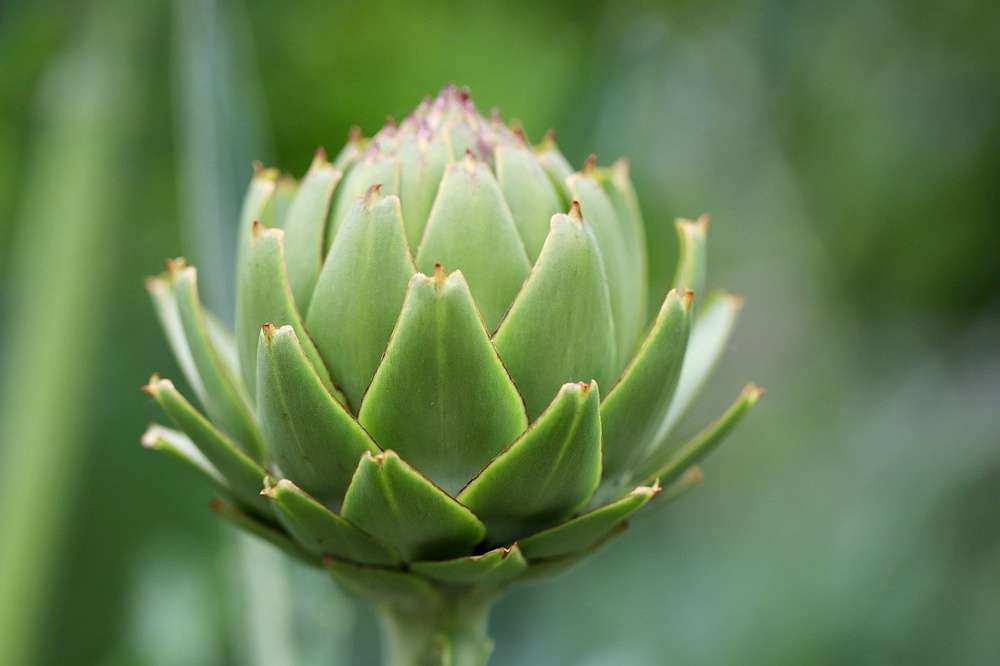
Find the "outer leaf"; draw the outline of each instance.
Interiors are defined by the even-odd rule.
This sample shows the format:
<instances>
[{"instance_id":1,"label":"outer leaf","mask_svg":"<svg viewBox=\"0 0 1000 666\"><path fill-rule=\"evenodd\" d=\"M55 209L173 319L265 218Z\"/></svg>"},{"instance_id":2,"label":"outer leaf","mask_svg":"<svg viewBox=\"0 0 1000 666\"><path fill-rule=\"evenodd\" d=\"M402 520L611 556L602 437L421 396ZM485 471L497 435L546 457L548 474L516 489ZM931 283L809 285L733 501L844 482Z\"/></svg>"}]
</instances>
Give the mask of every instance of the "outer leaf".
<instances>
[{"instance_id":1,"label":"outer leaf","mask_svg":"<svg viewBox=\"0 0 1000 666\"><path fill-rule=\"evenodd\" d=\"M668 411L661 422L653 438L653 442L663 442L669 438L680 421L686 414L707 381L726 348L743 302L740 298L721 291L709 293L704 301L693 326L675 392Z\"/></svg>"},{"instance_id":2,"label":"outer leaf","mask_svg":"<svg viewBox=\"0 0 1000 666\"><path fill-rule=\"evenodd\" d=\"M263 224L268 216L266 212L275 194L280 173L275 169L266 169L258 163L256 163L253 177L243 201L239 219L239 250L238 263L242 262L243 256L249 247L254 223L259 222Z\"/></svg>"},{"instance_id":3,"label":"outer leaf","mask_svg":"<svg viewBox=\"0 0 1000 666\"><path fill-rule=\"evenodd\" d=\"M380 605L389 604L402 609L409 609L415 612L426 612L426 608L440 602L439 594L432 584L418 575L397 570L356 565L333 558L325 558L323 562L335 580L352 596L364 602Z\"/></svg>"},{"instance_id":4,"label":"outer leaf","mask_svg":"<svg viewBox=\"0 0 1000 666\"><path fill-rule=\"evenodd\" d=\"M410 247L417 247L424 232L430 211L438 191L447 164L452 161L452 154L449 142L445 135L415 131L401 134L399 138L400 143L397 154L400 164L400 174L399 197L402 208L406 231L406 237Z\"/></svg>"},{"instance_id":5,"label":"outer leaf","mask_svg":"<svg viewBox=\"0 0 1000 666\"><path fill-rule=\"evenodd\" d=\"M640 302L634 285L630 278L630 263L638 261L637 257L629 256L621 223L609 198L601 186L593 177L592 162L588 162L588 167L584 172L575 174L566 181L573 197L579 204L584 218L592 229L601 253L607 277L612 312L616 328L617 346L617 359L625 359L630 351L638 329L635 323L641 319L640 312L645 309L645 302Z\"/></svg>"},{"instance_id":6,"label":"outer leaf","mask_svg":"<svg viewBox=\"0 0 1000 666\"><path fill-rule=\"evenodd\" d=\"M209 310L202 308L202 314L208 337L225 369L226 374L234 379L235 384L240 385L240 376L238 355L234 333Z\"/></svg>"},{"instance_id":7,"label":"outer leaf","mask_svg":"<svg viewBox=\"0 0 1000 666\"><path fill-rule=\"evenodd\" d=\"M563 155L556 144L554 132L550 130L545 136L541 144L535 149L539 162L550 178L557 192L561 198L565 211L570 204L571 200L569 191L566 185L567 180L575 171Z\"/></svg>"},{"instance_id":8,"label":"outer leaf","mask_svg":"<svg viewBox=\"0 0 1000 666\"><path fill-rule=\"evenodd\" d=\"M630 260L626 263L627 273L627 280L634 299L639 305L635 310L635 320L626 323L630 331L622 333L628 340L633 341L646 324L646 307L648 286L647 263L647 252L645 238L645 229L639 203L629 175L629 166L627 160L621 158L608 170L599 170L599 179L615 210L618 219L626 253Z\"/></svg>"},{"instance_id":9,"label":"outer leaf","mask_svg":"<svg viewBox=\"0 0 1000 666\"><path fill-rule=\"evenodd\" d=\"M202 405L207 404L207 396L205 387L197 368L182 322L176 296L173 292L170 279L164 275L146 278L145 285L152 298L159 321L164 331L174 356L188 382ZM168 262L168 266L178 264L179 260Z\"/></svg>"},{"instance_id":10,"label":"outer leaf","mask_svg":"<svg viewBox=\"0 0 1000 666\"><path fill-rule=\"evenodd\" d=\"M160 378L154 375L143 391L154 398L164 411L188 436L214 468L225 479L226 484L236 497L260 511L268 512L268 508L259 495L267 471L219 431L181 396L170 380Z\"/></svg>"},{"instance_id":11,"label":"outer leaf","mask_svg":"<svg viewBox=\"0 0 1000 666\"><path fill-rule=\"evenodd\" d=\"M673 281L673 287L679 290L689 289L693 291L698 299L702 299L702 292L705 283L706 267L708 216L703 215L696 221L678 219L675 223L678 236L679 250L679 259Z\"/></svg>"},{"instance_id":12,"label":"outer leaf","mask_svg":"<svg viewBox=\"0 0 1000 666\"><path fill-rule=\"evenodd\" d=\"M401 309L409 280L416 271L406 240L398 200L395 196L381 197L374 186L364 199L357 199L343 222L325 263L306 319L307 327L332 374L345 393L349 404L356 412L381 358Z\"/></svg>"},{"instance_id":13,"label":"outer leaf","mask_svg":"<svg viewBox=\"0 0 1000 666\"><path fill-rule=\"evenodd\" d=\"M399 555L388 545L363 532L340 516L334 513L285 478L270 485L262 493L272 501L281 524L300 544L317 555L331 555L339 559L374 565L395 566L400 563Z\"/></svg>"},{"instance_id":14,"label":"outer leaf","mask_svg":"<svg viewBox=\"0 0 1000 666\"><path fill-rule=\"evenodd\" d=\"M396 157L381 155L373 146L365 156L355 163L346 174L337 194L330 220L330 229L327 235L327 245L331 244L346 214L357 198L363 196L374 184L380 184L383 196L398 193L400 174L400 163Z\"/></svg>"},{"instance_id":15,"label":"outer leaf","mask_svg":"<svg viewBox=\"0 0 1000 666\"><path fill-rule=\"evenodd\" d=\"M289 210L299 188L299 181L286 174L278 176L274 192L266 206L260 214L259 220L266 228L283 228ZM252 219L247 223L248 235L252 232L252 223L256 220Z\"/></svg>"},{"instance_id":16,"label":"outer leaf","mask_svg":"<svg viewBox=\"0 0 1000 666\"><path fill-rule=\"evenodd\" d=\"M397 548L406 561L453 558L469 554L474 546L481 541L485 533L485 527L472 513L399 458L394 452L387 451L375 457L368 454L363 457L344 499L342 515L361 529Z\"/></svg>"},{"instance_id":17,"label":"outer leaf","mask_svg":"<svg viewBox=\"0 0 1000 666\"><path fill-rule=\"evenodd\" d=\"M528 426L523 403L494 349L473 304L468 286L458 270L446 278L439 267L432 278L419 274L412 278L399 321L361 406L359 421L379 444L393 447L412 465L452 494L463 486Z\"/></svg>"},{"instance_id":18,"label":"outer leaf","mask_svg":"<svg viewBox=\"0 0 1000 666\"><path fill-rule=\"evenodd\" d=\"M197 292L196 273L194 267L184 267L182 263L174 263L170 265L173 292L191 356L204 388L204 406L210 417L225 432L236 440L248 454L256 460L262 461L264 453L263 444L256 426L245 390L236 377L232 376L226 362L216 349L210 337Z\"/></svg>"},{"instance_id":19,"label":"outer leaf","mask_svg":"<svg viewBox=\"0 0 1000 666\"><path fill-rule=\"evenodd\" d=\"M297 191L284 218L282 226L285 232L286 269L294 301L303 310L308 306L320 269L326 246L324 242L331 199L336 185L341 178L341 173L327 162L325 153L320 149Z\"/></svg>"},{"instance_id":20,"label":"outer leaf","mask_svg":"<svg viewBox=\"0 0 1000 666\"><path fill-rule=\"evenodd\" d=\"M330 506L338 506L364 452L378 453L379 449L350 413L338 402L324 385L307 358L292 327L286 326L278 329L266 323L261 332L258 351L257 398L261 428L269 450L282 471L308 492Z\"/></svg>"},{"instance_id":21,"label":"outer leaf","mask_svg":"<svg viewBox=\"0 0 1000 666\"><path fill-rule=\"evenodd\" d=\"M141 439L142 446L147 449L164 452L179 460L210 480L221 489L227 492L233 492L227 481L212 464L185 433L157 424L150 424Z\"/></svg>"},{"instance_id":22,"label":"outer leaf","mask_svg":"<svg viewBox=\"0 0 1000 666\"><path fill-rule=\"evenodd\" d=\"M742 419L763 395L765 391L752 384L748 384L737 399L724 414L694 437L676 449L665 449L662 445L658 447L640 469L637 478L658 478L663 485L668 485L680 477L689 467L697 462L716 446Z\"/></svg>"},{"instance_id":23,"label":"outer leaf","mask_svg":"<svg viewBox=\"0 0 1000 666\"><path fill-rule=\"evenodd\" d=\"M489 330L493 330L517 293L531 267L513 218L496 181L488 166L467 155L465 159L448 167L432 209L416 257L417 267L427 275L439 264L463 271L480 312Z\"/></svg>"},{"instance_id":24,"label":"outer leaf","mask_svg":"<svg viewBox=\"0 0 1000 666\"><path fill-rule=\"evenodd\" d=\"M566 522L533 535L519 542L522 551L529 560L558 558L586 552L616 530L626 520L660 492L660 487L655 485L650 487L640 487L616 501L583 514Z\"/></svg>"},{"instance_id":25,"label":"outer leaf","mask_svg":"<svg viewBox=\"0 0 1000 666\"><path fill-rule=\"evenodd\" d=\"M673 289L666 298L653 327L635 358L629 364L616 385L607 395L601 407L601 414L604 442L604 459L603 474L605 479L614 479L623 472L627 473L645 454L658 425L669 406L677 383L687 344L689 329L689 316L693 293L688 291L682 296Z\"/></svg>"},{"instance_id":26,"label":"outer leaf","mask_svg":"<svg viewBox=\"0 0 1000 666\"><path fill-rule=\"evenodd\" d=\"M616 344L606 279L597 244L587 224L583 222L574 207L572 215L554 215L551 222L551 230L537 262L523 288L494 336L494 343L524 398L529 417L534 419L545 409L561 386L567 382L596 380L600 386L610 386L618 367Z\"/></svg>"},{"instance_id":27,"label":"outer leaf","mask_svg":"<svg viewBox=\"0 0 1000 666\"><path fill-rule=\"evenodd\" d=\"M323 382L342 403L343 397L337 392L317 350L305 331L301 317L293 299L285 269L286 264L283 249L284 232L276 229L265 229L259 225L255 225L254 232L244 263L240 268L236 317L237 321L237 341L241 369L250 391L256 391L257 346L261 328L266 322L276 326L291 325L295 331L306 355Z\"/></svg>"},{"instance_id":28,"label":"outer leaf","mask_svg":"<svg viewBox=\"0 0 1000 666\"><path fill-rule=\"evenodd\" d=\"M587 502L599 483L601 474L601 433L599 392L596 383L585 384L566 384L551 405L523 436L502 453L458 495L458 500L470 509L486 524L488 540L492 543L507 543L549 526L567 517Z\"/></svg>"},{"instance_id":29,"label":"outer leaf","mask_svg":"<svg viewBox=\"0 0 1000 666\"><path fill-rule=\"evenodd\" d=\"M267 524L249 515L233 505L221 500L213 500L210 506L212 511L237 527L269 542L293 557L307 564L314 566L320 566L320 559L291 540L285 532L273 526Z\"/></svg>"},{"instance_id":30,"label":"outer leaf","mask_svg":"<svg viewBox=\"0 0 1000 666\"><path fill-rule=\"evenodd\" d=\"M529 567L519 579L521 581L531 581L550 577L564 573L597 552L623 533L629 526L629 522L623 521L606 533L592 546L582 551L578 551L571 555L549 559L529 560Z\"/></svg>"},{"instance_id":31,"label":"outer leaf","mask_svg":"<svg viewBox=\"0 0 1000 666\"><path fill-rule=\"evenodd\" d=\"M515 580L527 567L527 563L516 543L511 548L503 547L494 549L482 555L472 556L450 560L434 562L417 562L410 566L413 571L438 582L453 585L500 586Z\"/></svg>"},{"instance_id":32,"label":"outer leaf","mask_svg":"<svg viewBox=\"0 0 1000 666\"><path fill-rule=\"evenodd\" d=\"M511 212L527 251L529 259L533 262L537 259L549 232L551 216L564 210L555 188L532 149L520 142L497 145L494 158L498 183Z\"/></svg>"}]
</instances>

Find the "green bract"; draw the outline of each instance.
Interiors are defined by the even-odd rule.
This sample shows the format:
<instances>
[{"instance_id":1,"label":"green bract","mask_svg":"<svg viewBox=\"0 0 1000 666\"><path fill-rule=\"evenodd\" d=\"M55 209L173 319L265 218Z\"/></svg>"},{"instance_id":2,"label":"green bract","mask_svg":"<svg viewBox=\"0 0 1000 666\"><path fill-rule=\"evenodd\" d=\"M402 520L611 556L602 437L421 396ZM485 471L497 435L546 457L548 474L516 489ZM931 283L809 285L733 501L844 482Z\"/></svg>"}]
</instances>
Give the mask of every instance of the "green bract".
<instances>
[{"instance_id":1,"label":"green bract","mask_svg":"<svg viewBox=\"0 0 1000 666\"><path fill-rule=\"evenodd\" d=\"M721 291L703 296L706 220L677 222L681 253L673 287L649 323L643 225L625 161L600 169L592 160L574 174L550 137L538 148L497 119L481 117L465 94L449 86L437 99L425 101L398 126L389 125L367 142L355 136L333 164L320 152L298 185L271 170L257 169L242 209L235 334L199 305L195 269L176 259L148 285L177 358L207 418L181 396L170 381L154 377L146 388L179 429L151 426L143 443L178 455L220 485L228 499L215 505L219 513L306 561L327 567L346 590L399 616L408 605L424 608L450 600L488 599L511 582L560 570L614 537L641 507L680 493L701 476L693 465L737 422L762 393L751 384L722 417L690 440L679 441L674 432L726 346L741 301ZM453 651L463 650L454 618L436 629Z\"/></svg>"}]
</instances>

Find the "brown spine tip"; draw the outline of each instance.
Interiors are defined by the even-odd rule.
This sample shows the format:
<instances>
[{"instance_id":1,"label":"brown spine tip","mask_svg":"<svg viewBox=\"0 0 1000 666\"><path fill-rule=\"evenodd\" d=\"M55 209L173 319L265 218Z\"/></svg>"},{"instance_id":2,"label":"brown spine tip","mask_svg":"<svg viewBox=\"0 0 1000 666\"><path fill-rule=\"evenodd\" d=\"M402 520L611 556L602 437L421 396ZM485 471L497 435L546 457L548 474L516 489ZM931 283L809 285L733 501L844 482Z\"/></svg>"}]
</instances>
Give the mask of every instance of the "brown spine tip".
<instances>
[{"instance_id":1,"label":"brown spine tip","mask_svg":"<svg viewBox=\"0 0 1000 666\"><path fill-rule=\"evenodd\" d=\"M366 205L370 206L378 196L380 191L383 185L382 183L373 183L368 189L365 195L365 201Z\"/></svg>"},{"instance_id":2,"label":"brown spine tip","mask_svg":"<svg viewBox=\"0 0 1000 666\"><path fill-rule=\"evenodd\" d=\"M436 263L434 267L434 274L433 278L434 282L434 286L436 290L440 290L442 287L446 278L446 274L442 264Z\"/></svg>"},{"instance_id":3,"label":"brown spine tip","mask_svg":"<svg viewBox=\"0 0 1000 666\"><path fill-rule=\"evenodd\" d=\"M267 322L262 325L261 331L267 343L273 342L272 341L275 333L277 329L272 323Z\"/></svg>"},{"instance_id":4,"label":"brown spine tip","mask_svg":"<svg viewBox=\"0 0 1000 666\"><path fill-rule=\"evenodd\" d=\"M395 119L390 115L386 116L385 125L386 128L396 128L397 125Z\"/></svg>"},{"instance_id":5,"label":"brown spine tip","mask_svg":"<svg viewBox=\"0 0 1000 666\"><path fill-rule=\"evenodd\" d=\"M155 390L152 385L153 380L150 380L150 383L147 384L140 387L140 391L145 394L149 396L154 396Z\"/></svg>"},{"instance_id":6,"label":"brown spine tip","mask_svg":"<svg viewBox=\"0 0 1000 666\"><path fill-rule=\"evenodd\" d=\"M767 393L766 389L759 387L752 383L747 385L745 390L749 396L751 396L754 401L758 400L762 397Z\"/></svg>"},{"instance_id":7,"label":"brown spine tip","mask_svg":"<svg viewBox=\"0 0 1000 666\"><path fill-rule=\"evenodd\" d=\"M555 148L557 144L556 135L555 130L550 128L546 132L543 138L542 145L545 147Z\"/></svg>"},{"instance_id":8,"label":"brown spine tip","mask_svg":"<svg viewBox=\"0 0 1000 666\"><path fill-rule=\"evenodd\" d=\"M252 237L254 240L258 239L263 232L264 228L263 224L258 220L254 220L252 224Z\"/></svg>"},{"instance_id":9,"label":"brown spine tip","mask_svg":"<svg viewBox=\"0 0 1000 666\"><path fill-rule=\"evenodd\" d=\"M583 167L583 172L587 177L592 177L594 173L596 162L596 154L591 154L586 160Z\"/></svg>"},{"instance_id":10,"label":"brown spine tip","mask_svg":"<svg viewBox=\"0 0 1000 666\"><path fill-rule=\"evenodd\" d=\"M579 202L574 200L571 204L569 215L570 218L578 222L583 222L582 210Z\"/></svg>"},{"instance_id":11,"label":"brown spine tip","mask_svg":"<svg viewBox=\"0 0 1000 666\"><path fill-rule=\"evenodd\" d=\"M681 301L685 308L690 308L693 303L695 296L694 291L686 288L681 296Z\"/></svg>"},{"instance_id":12,"label":"brown spine tip","mask_svg":"<svg viewBox=\"0 0 1000 666\"><path fill-rule=\"evenodd\" d=\"M705 213L700 216L695 222L701 229L706 230L709 226L711 218L709 214Z\"/></svg>"},{"instance_id":13,"label":"brown spine tip","mask_svg":"<svg viewBox=\"0 0 1000 666\"><path fill-rule=\"evenodd\" d=\"M326 151L322 146L318 146L315 151L310 169L314 169L319 168L328 164L328 160Z\"/></svg>"},{"instance_id":14,"label":"brown spine tip","mask_svg":"<svg viewBox=\"0 0 1000 666\"><path fill-rule=\"evenodd\" d=\"M260 160L254 160L252 163L253 172L255 177L261 177L264 173L266 169L263 164Z\"/></svg>"},{"instance_id":15,"label":"brown spine tip","mask_svg":"<svg viewBox=\"0 0 1000 666\"><path fill-rule=\"evenodd\" d=\"M170 277L175 277L177 273L187 267L186 260L182 257L178 257L171 259L166 259L164 263L167 271Z\"/></svg>"},{"instance_id":16,"label":"brown spine tip","mask_svg":"<svg viewBox=\"0 0 1000 666\"><path fill-rule=\"evenodd\" d=\"M362 131L360 127L355 125L349 129L348 136L348 142L356 144L361 142L363 136Z\"/></svg>"}]
</instances>

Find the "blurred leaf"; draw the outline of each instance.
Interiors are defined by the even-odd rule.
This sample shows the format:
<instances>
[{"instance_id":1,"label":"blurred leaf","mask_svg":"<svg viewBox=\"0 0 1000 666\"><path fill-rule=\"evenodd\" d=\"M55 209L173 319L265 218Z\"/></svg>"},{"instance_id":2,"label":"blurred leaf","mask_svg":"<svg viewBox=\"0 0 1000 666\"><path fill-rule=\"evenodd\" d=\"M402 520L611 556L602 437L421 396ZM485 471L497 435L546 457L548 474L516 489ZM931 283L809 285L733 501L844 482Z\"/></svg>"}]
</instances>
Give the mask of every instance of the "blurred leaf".
<instances>
[{"instance_id":1,"label":"blurred leaf","mask_svg":"<svg viewBox=\"0 0 1000 666\"><path fill-rule=\"evenodd\" d=\"M4 382L0 390L0 445L5 463L0 471L0 484L10 496L0 521L5 546L0 553L0 645L4 646L4 661L15 666L32 662L51 591L48 585L72 502L80 489L76 470L85 453L78 435L88 420L84 402L67 398L84 394L104 329L102 314L114 264L101 259L122 229L117 228L118 180L126 169L122 158L135 130L136 109L129 91L135 87L137 71L131 66L148 33L150 13L113 0L105 0L90 7L79 34L50 67L41 92L42 130L34 147L35 158L24 180L25 198L10 278L12 319L4 341Z\"/></svg>"}]
</instances>

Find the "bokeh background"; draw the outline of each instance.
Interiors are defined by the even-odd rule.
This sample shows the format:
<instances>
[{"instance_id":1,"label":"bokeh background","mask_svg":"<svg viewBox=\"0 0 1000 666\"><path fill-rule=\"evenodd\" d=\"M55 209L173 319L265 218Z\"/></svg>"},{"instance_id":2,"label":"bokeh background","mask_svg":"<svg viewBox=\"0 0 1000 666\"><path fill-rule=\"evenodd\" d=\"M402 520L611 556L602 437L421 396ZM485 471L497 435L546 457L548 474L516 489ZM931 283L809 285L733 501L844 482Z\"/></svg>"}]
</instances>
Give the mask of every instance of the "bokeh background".
<instances>
[{"instance_id":1,"label":"bokeh background","mask_svg":"<svg viewBox=\"0 0 1000 666\"><path fill-rule=\"evenodd\" d=\"M689 427L696 428L752 378L770 391L741 429L705 463L706 482L676 503L641 520L610 548L557 580L516 588L496 607L494 664L1000 664L1000 4L990 0L696 1L587 0L266 2L255 0L9 0L0 4L0 662L6 665L377 664L377 629L370 613L344 598L330 582L224 527L205 509L212 490L170 460L140 450L138 436L159 411L138 389L153 370L179 378L141 283L169 256L185 255L200 267L207 302L224 314L230 301L235 213L255 157L301 176L318 144L336 152L354 123L370 134L449 81L470 87L479 106L522 121L532 139L556 126L561 147L577 166L593 151L601 164L628 155L645 214L655 294L663 292L675 258L672 218L711 213L710 283L741 293L748 301L735 340Z\"/></svg>"}]
</instances>

